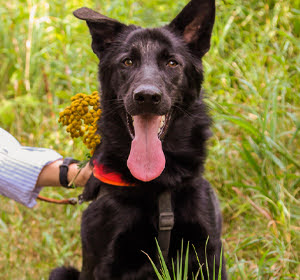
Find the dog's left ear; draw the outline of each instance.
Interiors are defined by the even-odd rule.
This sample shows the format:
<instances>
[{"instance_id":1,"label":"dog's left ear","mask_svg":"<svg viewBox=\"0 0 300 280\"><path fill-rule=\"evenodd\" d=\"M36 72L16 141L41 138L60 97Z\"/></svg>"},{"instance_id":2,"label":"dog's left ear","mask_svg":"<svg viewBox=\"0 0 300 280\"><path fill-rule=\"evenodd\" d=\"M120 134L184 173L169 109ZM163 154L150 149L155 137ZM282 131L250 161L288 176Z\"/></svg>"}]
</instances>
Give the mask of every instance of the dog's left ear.
<instances>
[{"instance_id":1,"label":"dog's left ear","mask_svg":"<svg viewBox=\"0 0 300 280\"><path fill-rule=\"evenodd\" d=\"M183 37L184 40L188 45L192 52L201 58L210 48L210 40L215 18L215 0L191 0L185 7L181 12L168 26L171 30Z\"/></svg>"},{"instance_id":2,"label":"dog's left ear","mask_svg":"<svg viewBox=\"0 0 300 280\"><path fill-rule=\"evenodd\" d=\"M92 38L92 48L95 54L100 58L100 55L104 50L114 39L117 35L120 32L127 26L118 21L105 16L93 10L86 7L81 7L83 8L78 9L73 12L74 16L78 18L86 21L90 31Z\"/></svg>"}]
</instances>

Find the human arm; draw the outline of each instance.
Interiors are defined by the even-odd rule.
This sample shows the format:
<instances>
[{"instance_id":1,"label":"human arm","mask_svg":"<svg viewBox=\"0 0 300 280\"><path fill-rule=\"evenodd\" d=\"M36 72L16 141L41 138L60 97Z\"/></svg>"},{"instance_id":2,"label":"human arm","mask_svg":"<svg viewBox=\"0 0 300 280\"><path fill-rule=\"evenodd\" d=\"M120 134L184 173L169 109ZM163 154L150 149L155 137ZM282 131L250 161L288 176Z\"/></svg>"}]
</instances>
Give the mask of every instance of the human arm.
<instances>
[{"instance_id":1,"label":"human arm","mask_svg":"<svg viewBox=\"0 0 300 280\"><path fill-rule=\"evenodd\" d=\"M41 186L61 186L59 179L59 167L63 162L62 158L58 160L53 162L49 164L44 167L39 175L36 186L40 187ZM68 182L73 182L75 186L84 187L92 172L92 168L90 167L89 163L84 167L83 167L81 171L77 163L74 163L70 164L68 169L67 178Z\"/></svg>"},{"instance_id":2,"label":"human arm","mask_svg":"<svg viewBox=\"0 0 300 280\"><path fill-rule=\"evenodd\" d=\"M7 132L0 128L0 194L8 197L28 207L33 207L36 203L36 199L43 186L60 186L59 179L59 166L62 162L62 156L50 149L26 147L21 146L17 140ZM86 166L79 174L74 183L79 186L84 186L84 185L91 173L89 166ZM71 164L69 167L68 178L68 182L75 177L78 172L78 168L77 164Z\"/></svg>"}]
</instances>

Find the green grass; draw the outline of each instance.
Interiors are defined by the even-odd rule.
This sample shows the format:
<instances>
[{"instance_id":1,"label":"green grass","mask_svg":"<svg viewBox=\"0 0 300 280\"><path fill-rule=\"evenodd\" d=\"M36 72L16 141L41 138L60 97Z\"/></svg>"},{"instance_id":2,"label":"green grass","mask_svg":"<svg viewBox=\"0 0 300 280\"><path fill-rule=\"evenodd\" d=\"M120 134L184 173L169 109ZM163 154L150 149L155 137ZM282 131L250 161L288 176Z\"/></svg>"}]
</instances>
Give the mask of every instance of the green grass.
<instances>
[{"instance_id":1,"label":"green grass","mask_svg":"<svg viewBox=\"0 0 300 280\"><path fill-rule=\"evenodd\" d=\"M144 252L146 254L150 261L158 279L161 280L186 280L188 276L188 270L189 248L189 243L187 243L187 246L185 251L183 253L183 239L182 241L180 254L180 256L178 251L176 260L172 260L172 271L170 272L165 261L157 240L156 239L156 243L158 251L160 266L161 267L157 267L150 257ZM199 266L199 270L201 270L201 266ZM184 263L183 261L184 258Z\"/></svg>"},{"instance_id":2,"label":"green grass","mask_svg":"<svg viewBox=\"0 0 300 280\"><path fill-rule=\"evenodd\" d=\"M191 256L189 247L190 246L188 241L185 250L184 247L184 241L182 240L180 252L177 252L177 258L172 260L172 270L170 271L164 258L158 242L156 239L156 243L158 251L158 255L160 266L156 266L155 264L148 254L144 252L148 258L154 270L158 280L188 280L188 270L189 256ZM209 272L209 268L207 260L206 250L209 239L209 236L206 241L205 248L205 259L206 259L205 263L201 263L198 257L196 249L193 244L194 253L199 265L199 269L195 275L193 274L191 280L205 280L204 275L210 276ZM221 276L222 264L222 249L221 251L219 262L219 269L217 270L215 266L215 258L214 260L213 275L213 279L221 280L222 274Z\"/></svg>"},{"instance_id":3,"label":"green grass","mask_svg":"<svg viewBox=\"0 0 300 280\"><path fill-rule=\"evenodd\" d=\"M299 57L300 11L299 0L255 1L217 1L217 14L211 49L204 59L206 100L210 107L214 119L213 136L210 142L210 151L206 166L205 176L217 191L221 204L224 222L223 239L229 279L298 279L300 272L299 258L300 244L300 205L299 201L300 181L300 92ZM54 148L63 155L82 159L87 152L81 143L72 141L57 123L58 113L68 104L71 96L79 92L90 92L98 88L96 77L97 59L91 50L88 30L84 23L75 19L70 12L81 6L88 6L126 23L133 23L145 26L157 26L167 23L188 2L167 0L133 1L114 0L98 1L59 1L16 0L3 2L0 7L0 126L14 134L22 144ZM41 202L35 209L31 210L0 196L0 279L45 279L52 268L66 263L80 268L81 254L79 234L81 212L87 205L78 207L49 205ZM47 188L41 193L55 198L77 196L81 190L51 190Z\"/></svg>"}]
</instances>

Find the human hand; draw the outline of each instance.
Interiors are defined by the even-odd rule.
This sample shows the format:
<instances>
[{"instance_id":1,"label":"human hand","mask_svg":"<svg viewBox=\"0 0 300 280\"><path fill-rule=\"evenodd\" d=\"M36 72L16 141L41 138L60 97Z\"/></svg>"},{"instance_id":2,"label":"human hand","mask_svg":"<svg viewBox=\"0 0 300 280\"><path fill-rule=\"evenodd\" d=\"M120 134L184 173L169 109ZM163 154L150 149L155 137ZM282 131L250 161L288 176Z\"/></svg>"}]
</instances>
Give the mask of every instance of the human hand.
<instances>
[{"instance_id":1,"label":"human hand","mask_svg":"<svg viewBox=\"0 0 300 280\"><path fill-rule=\"evenodd\" d=\"M77 163L74 163L69 165L69 169L67 177L68 177L68 182L72 182L75 186L84 187L86 184L92 173L92 169L93 170L90 164L88 162L81 170Z\"/></svg>"}]
</instances>

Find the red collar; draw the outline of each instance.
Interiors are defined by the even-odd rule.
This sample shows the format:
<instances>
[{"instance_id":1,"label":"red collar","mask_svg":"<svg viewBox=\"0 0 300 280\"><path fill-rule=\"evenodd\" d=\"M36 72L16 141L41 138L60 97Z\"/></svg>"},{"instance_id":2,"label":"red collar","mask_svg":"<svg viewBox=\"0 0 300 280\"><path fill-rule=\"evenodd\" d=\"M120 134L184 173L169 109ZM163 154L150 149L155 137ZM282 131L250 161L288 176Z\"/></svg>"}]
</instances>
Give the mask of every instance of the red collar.
<instances>
[{"instance_id":1,"label":"red collar","mask_svg":"<svg viewBox=\"0 0 300 280\"><path fill-rule=\"evenodd\" d=\"M127 182L122 179L122 175L121 174L116 172L112 172L108 171L105 165L103 164L98 163L95 159L93 162L94 166L93 171L93 175L102 182L110 185L119 186L134 186L134 184L130 183Z\"/></svg>"}]
</instances>

